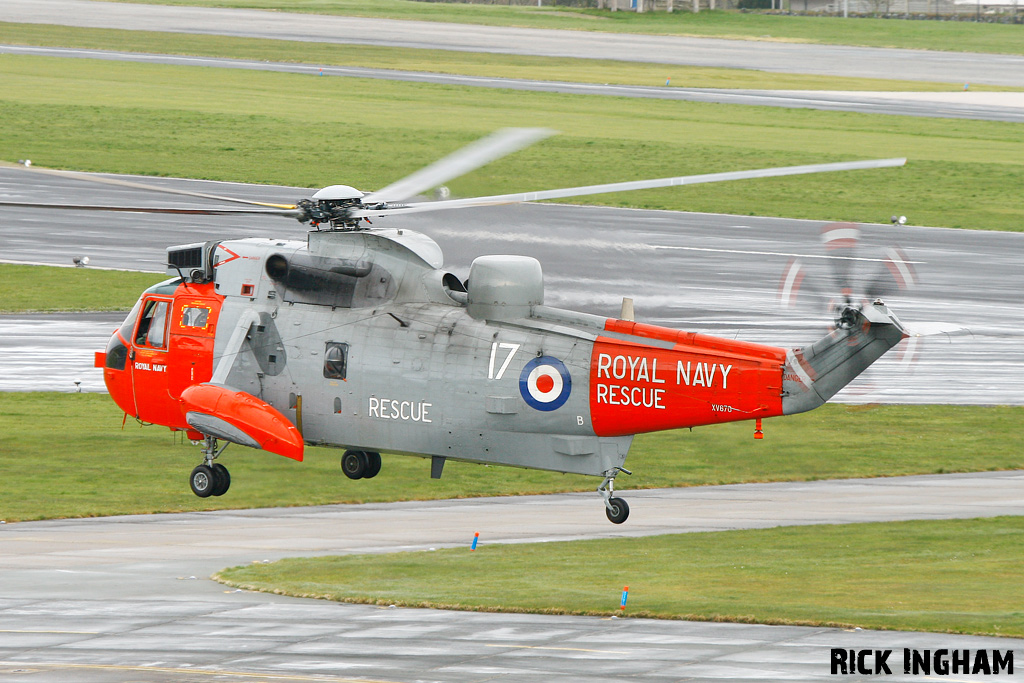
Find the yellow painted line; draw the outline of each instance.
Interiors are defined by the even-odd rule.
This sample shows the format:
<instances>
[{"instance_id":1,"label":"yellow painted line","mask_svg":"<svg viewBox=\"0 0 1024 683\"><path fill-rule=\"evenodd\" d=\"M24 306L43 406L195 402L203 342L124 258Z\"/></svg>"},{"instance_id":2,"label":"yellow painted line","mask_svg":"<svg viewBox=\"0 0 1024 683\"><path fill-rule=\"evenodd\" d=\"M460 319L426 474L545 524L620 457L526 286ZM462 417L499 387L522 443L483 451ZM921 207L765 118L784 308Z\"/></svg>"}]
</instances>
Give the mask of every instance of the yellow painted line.
<instances>
[{"instance_id":1,"label":"yellow painted line","mask_svg":"<svg viewBox=\"0 0 1024 683\"><path fill-rule=\"evenodd\" d=\"M533 646L510 644L506 645L500 644L487 644L486 647L523 649L566 651L594 653L619 654L631 654L631 652L576 648L537 646Z\"/></svg>"},{"instance_id":2,"label":"yellow painted line","mask_svg":"<svg viewBox=\"0 0 1024 683\"><path fill-rule=\"evenodd\" d=\"M398 683L377 679L361 679L326 677L322 675L297 675L244 672L178 667L164 667L117 665L103 665L0 661L0 667L39 668L62 670L97 670L151 673L186 674L227 677L241 677L253 679L288 681L314 681L322 683Z\"/></svg>"}]
</instances>

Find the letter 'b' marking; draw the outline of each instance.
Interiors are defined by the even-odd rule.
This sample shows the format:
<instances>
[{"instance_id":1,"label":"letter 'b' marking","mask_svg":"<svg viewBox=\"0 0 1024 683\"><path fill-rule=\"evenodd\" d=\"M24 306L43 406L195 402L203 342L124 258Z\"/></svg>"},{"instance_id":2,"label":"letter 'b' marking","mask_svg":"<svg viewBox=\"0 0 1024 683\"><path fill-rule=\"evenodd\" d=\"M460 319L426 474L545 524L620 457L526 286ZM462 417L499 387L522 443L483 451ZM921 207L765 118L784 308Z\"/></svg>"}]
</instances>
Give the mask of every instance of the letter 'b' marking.
<instances>
[{"instance_id":1,"label":"letter 'b' marking","mask_svg":"<svg viewBox=\"0 0 1024 683\"><path fill-rule=\"evenodd\" d=\"M520 375L520 392L526 403L536 410L545 411L552 411L562 406L567 400L571 392L571 377L565 365L555 357L543 356L534 359L525 365Z\"/></svg>"}]
</instances>

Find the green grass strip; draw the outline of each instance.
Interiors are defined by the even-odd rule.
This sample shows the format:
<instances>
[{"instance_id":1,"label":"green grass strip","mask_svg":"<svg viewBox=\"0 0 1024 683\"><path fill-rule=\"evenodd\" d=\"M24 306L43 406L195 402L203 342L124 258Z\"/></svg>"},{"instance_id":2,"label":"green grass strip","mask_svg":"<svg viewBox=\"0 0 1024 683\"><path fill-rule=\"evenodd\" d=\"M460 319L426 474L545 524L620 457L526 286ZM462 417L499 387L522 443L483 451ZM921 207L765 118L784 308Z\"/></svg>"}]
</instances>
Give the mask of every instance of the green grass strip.
<instances>
[{"instance_id":1,"label":"green grass strip","mask_svg":"<svg viewBox=\"0 0 1024 683\"><path fill-rule=\"evenodd\" d=\"M199 449L160 426L141 427L131 418L122 430L123 415L105 394L30 392L0 394L0 502L0 519L19 520L184 511L432 499L595 490L598 478L449 462L441 480L429 479L430 460L385 454L382 472L372 480L349 481L340 471L341 450L307 447L303 463L255 450L230 445L221 460L233 474L230 492L221 498L197 499L188 488L188 474L200 461ZM635 475L617 480L622 491L641 488L1012 469L1024 469L1024 458L1019 447L1019 427L1024 419L1023 407L895 406L827 406L807 414L764 421L765 440L753 441L753 423L746 422L638 436L626 464ZM595 514L600 514L600 498L594 493Z\"/></svg>"},{"instance_id":2,"label":"green grass strip","mask_svg":"<svg viewBox=\"0 0 1024 683\"><path fill-rule=\"evenodd\" d=\"M468 547L441 551L292 559L223 570L213 577L231 586L283 594L351 602L468 610L600 615L618 614L621 589L630 586L625 616L714 621L905 630L1024 637L1024 588L1019 569L1024 559L1024 517L813 526L538 544L488 545L485 539L474 553Z\"/></svg>"},{"instance_id":3,"label":"green grass strip","mask_svg":"<svg viewBox=\"0 0 1024 683\"><path fill-rule=\"evenodd\" d=\"M326 66L349 66L487 77L608 84L696 88L878 91L960 91L964 84L776 73L752 70L699 67L604 60L557 58L359 45L334 44L108 29L91 29L39 24L0 23L0 43L40 46L65 47L299 63ZM1020 90L1008 87L975 85L973 90L992 91Z\"/></svg>"},{"instance_id":4,"label":"green grass strip","mask_svg":"<svg viewBox=\"0 0 1024 683\"><path fill-rule=\"evenodd\" d=\"M162 274L99 270L88 268L67 268L6 264L0 264L0 313L108 311L128 311L146 288L168 278Z\"/></svg>"},{"instance_id":5,"label":"green grass strip","mask_svg":"<svg viewBox=\"0 0 1024 683\"><path fill-rule=\"evenodd\" d=\"M1024 127L1010 123L936 119L535 93L313 76L17 56L0 60L0 117L4 122L0 159L28 158L42 166L319 187L340 182L371 190L385 185L498 128L511 125L552 127L564 133L449 183L454 195L470 196L646 178L855 159L906 156L911 160L906 168L735 182L598 196L584 201L615 206L883 223L894 213L905 215L912 224L1020 231L1024 226L1024 208L1018 192L1024 181ZM302 235L302 227L284 220L282 233Z\"/></svg>"},{"instance_id":6,"label":"green grass strip","mask_svg":"<svg viewBox=\"0 0 1024 683\"><path fill-rule=\"evenodd\" d=\"M742 39L995 53L1024 54L1024 43L1018 26L970 22L930 21L905 21L869 18L790 16L720 11L694 13L686 11L637 13L625 11L615 12L562 7L509 6L443 2L420 2L401 0L131 0L138 3L260 9L293 12L491 25Z\"/></svg>"}]
</instances>

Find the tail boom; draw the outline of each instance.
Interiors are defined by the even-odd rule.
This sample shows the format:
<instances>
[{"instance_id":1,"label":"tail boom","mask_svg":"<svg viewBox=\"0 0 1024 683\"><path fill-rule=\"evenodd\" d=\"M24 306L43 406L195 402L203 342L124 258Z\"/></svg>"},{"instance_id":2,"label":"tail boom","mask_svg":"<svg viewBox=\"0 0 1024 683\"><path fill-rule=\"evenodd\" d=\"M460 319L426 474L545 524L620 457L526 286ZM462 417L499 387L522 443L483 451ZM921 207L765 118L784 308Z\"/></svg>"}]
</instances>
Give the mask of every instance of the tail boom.
<instances>
[{"instance_id":1,"label":"tail boom","mask_svg":"<svg viewBox=\"0 0 1024 683\"><path fill-rule=\"evenodd\" d=\"M782 402L783 414L794 414L814 409L824 404L875 361L909 335L895 315L880 301L859 310L849 306L844 312L843 324L823 338L808 346L788 352L783 372L783 387Z\"/></svg>"}]
</instances>

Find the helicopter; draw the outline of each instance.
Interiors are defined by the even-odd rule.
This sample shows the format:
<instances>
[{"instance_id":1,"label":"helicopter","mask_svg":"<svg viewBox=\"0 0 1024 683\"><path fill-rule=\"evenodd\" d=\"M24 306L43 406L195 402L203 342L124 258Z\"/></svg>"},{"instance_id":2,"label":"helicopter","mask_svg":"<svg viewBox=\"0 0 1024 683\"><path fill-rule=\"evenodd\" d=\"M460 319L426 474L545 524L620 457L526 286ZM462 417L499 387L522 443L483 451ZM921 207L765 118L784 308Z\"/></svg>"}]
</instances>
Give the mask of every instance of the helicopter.
<instances>
[{"instance_id":1,"label":"helicopter","mask_svg":"<svg viewBox=\"0 0 1024 683\"><path fill-rule=\"evenodd\" d=\"M545 306L543 268L537 259L514 255L481 255L472 262L466 281L445 270L442 250L431 238L403 227L379 227L369 220L415 213L741 179L903 166L906 159L870 160L698 175L469 198L411 201L419 194L553 134L548 129L502 129L382 189L367 194L348 185L331 185L289 206L145 185L133 181L31 167L35 171L251 206L206 209L1 203L5 205L190 214L275 214L311 225L305 240L254 238L208 241L167 248L167 280L147 289L95 360L114 403L139 422L166 426L201 446L201 462L189 474L189 487L199 498L226 494L232 478L220 459L231 443L302 461L305 445L340 448L342 473L353 480L374 478L381 471L381 451L430 458L430 477L440 479L447 459L602 477L598 490L609 521L622 524L630 508L614 491L635 434L753 419L760 439L762 418L800 413L819 407L910 333L881 299L846 297L834 306L832 329L815 343L793 349L717 337L636 322L628 298L616 318Z\"/></svg>"}]
</instances>

